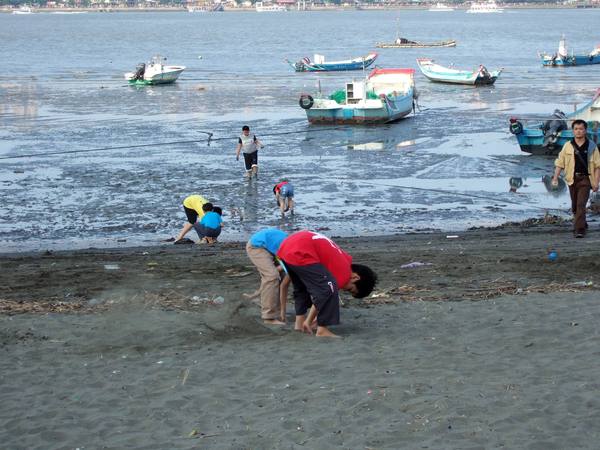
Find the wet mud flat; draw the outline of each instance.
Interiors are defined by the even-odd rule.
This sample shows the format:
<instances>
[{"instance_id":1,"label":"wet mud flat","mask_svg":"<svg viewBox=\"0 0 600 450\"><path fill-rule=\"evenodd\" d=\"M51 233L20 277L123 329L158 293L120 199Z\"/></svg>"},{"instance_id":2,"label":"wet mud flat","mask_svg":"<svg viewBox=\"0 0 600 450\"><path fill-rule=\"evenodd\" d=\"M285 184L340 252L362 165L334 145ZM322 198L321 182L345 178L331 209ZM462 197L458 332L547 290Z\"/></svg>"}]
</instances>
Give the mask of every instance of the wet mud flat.
<instances>
[{"instance_id":1,"label":"wet mud flat","mask_svg":"<svg viewBox=\"0 0 600 450\"><path fill-rule=\"evenodd\" d=\"M375 448L594 448L600 436L596 425L600 416L597 350L600 306L597 300L600 231L591 229L586 239L573 239L567 226L514 227L449 234L430 234L337 239L356 259L375 268L381 280L373 296L363 301L343 298L342 323L336 330L343 339L325 340L259 324L257 307L241 295L256 288L259 280L244 252L243 242L209 247L194 245L2 255L0 259L0 368L4 376L0 388L0 440L10 449L81 448L223 448ZM559 254L554 262L546 258L550 248Z\"/></svg>"}]
</instances>

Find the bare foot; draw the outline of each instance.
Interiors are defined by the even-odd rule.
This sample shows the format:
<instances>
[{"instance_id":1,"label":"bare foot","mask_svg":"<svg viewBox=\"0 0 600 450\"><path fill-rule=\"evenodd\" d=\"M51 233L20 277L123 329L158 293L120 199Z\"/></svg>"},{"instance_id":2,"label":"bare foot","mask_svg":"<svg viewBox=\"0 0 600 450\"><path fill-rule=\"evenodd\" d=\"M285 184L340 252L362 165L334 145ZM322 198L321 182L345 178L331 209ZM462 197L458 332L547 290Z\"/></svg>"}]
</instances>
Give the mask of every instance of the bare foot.
<instances>
[{"instance_id":1,"label":"bare foot","mask_svg":"<svg viewBox=\"0 0 600 450\"><path fill-rule=\"evenodd\" d=\"M264 324L271 325L283 326L287 324L286 323L276 319L265 319L263 320Z\"/></svg>"},{"instance_id":2,"label":"bare foot","mask_svg":"<svg viewBox=\"0 0 600 450\"><path fill-rule=\"evenodd\" d=\"M316 336L321 337L327 337L340 338L340 336L333 333L326 327L322 326L318 326L317 329Z\"/></svg>"}]
</instances>

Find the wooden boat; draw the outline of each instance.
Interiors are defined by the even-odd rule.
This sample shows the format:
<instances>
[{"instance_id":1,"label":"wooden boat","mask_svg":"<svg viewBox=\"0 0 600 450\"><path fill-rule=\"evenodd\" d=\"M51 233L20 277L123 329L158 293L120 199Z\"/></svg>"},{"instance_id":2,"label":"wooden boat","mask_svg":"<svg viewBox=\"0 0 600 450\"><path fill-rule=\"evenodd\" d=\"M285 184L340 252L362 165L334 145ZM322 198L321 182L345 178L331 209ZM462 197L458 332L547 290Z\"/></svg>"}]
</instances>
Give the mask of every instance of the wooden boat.
<instances>
[{"instance_id":1,"label":"wooden boat","mask_svg":"<svg viewBox=\"0 0 600 450\"><path fill-rule=\"evenodd\" d=\"M315 98L304 93L300 98L299 103L306 113L309 123L342 124L365 124L388 123L401 119L414 110L414 100L416 96L414 81L414 69L374 69L365 80L348 82L343 90L338 91L326 98L319 97Z\"/></svg>"},{"instance_id":2,"label":"wooden boat","mask_svg":"<svg viewBox=\"0 0 600 450\"><path fill-rule=\"evenodd\" d=\"M377 43L375 47L382 48L419 48L442 47L456 47L456 40L448 40L436 42L423 43L423 42L412 41L401 37L397 37L395 41L389 43L381 42Z\"/></svg>"},{"instance_id":3,"label":"wooden boat","mask_svg":"<svg viewBox=\"0 0 600 450\"><path fill-rule=\"evenodd\" d=\"M570 127L573 121L577 119L585 120L588 124L588 138L596 142L600 142L600 90L598 90L590 102L570 114L566 114L556 109L551 117L543 118L523 118L511 117L509 129L511 133L515 135L523 152L539 155L556 155L562 148L564 144L573 138L573 133ZM525 124L530 121L536 122L529 126Z\"/></svg>"},{"instance_id":4,"label":"wooden boat","mask_svg":"<svg viewBox=\"0 0 600 450\"><path fill-rule=\"evenodd\" d=\"M422 58L416 60L421 71L426 77L432 81L436 82L471 85L492 85L500 75L503 69L490 72L482 64L476 70L459 70L442 66L437 64L432 59Z\"/></svg>"},{"instance_id":5,"label":"wooden boat","mask_svg":"<svg viewBox=\"0 0 600 450\"><path fill-rule=\"evenodd\" d=\"M543 53L539 54L543 66L552 67L562 67L583 65L600 64L600 47L597 47L588 54L581 54L577 55L573 53L569 54L566 45L566 40L564 34L559 42L559 47L557 52L553 54Z\"/></svg>"},{"instance_id":6,"label":"wooden boat","mask_svg":"<svg viewBox=\"0 0 600 450\"><path fill-rule=\"evenodd\" d=\"M359 70L366 68L373 64L379 54L373 52L363 57L355 58L350 60L334 61L325 61L325 57L322 55L315 54L312 62L307 56L295 63L293 63L286 59L286 61L295 71L300 72L336 71Z\"/></svg>"}]
</instances>

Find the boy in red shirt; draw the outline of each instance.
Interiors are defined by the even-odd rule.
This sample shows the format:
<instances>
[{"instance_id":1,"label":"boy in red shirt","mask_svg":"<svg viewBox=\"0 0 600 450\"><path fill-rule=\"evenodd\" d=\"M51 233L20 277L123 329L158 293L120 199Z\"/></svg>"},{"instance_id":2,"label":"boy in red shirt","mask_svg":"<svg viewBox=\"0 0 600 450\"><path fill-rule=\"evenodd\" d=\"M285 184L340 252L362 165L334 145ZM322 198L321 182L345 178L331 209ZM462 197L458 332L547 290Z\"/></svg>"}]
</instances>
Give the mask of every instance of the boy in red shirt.
<instances>
[{"instance_id":1,"label":"boy in red shirt","mask_svg":"<svg viewBox=\"0 0 600 450\"><path fill-rule=\"evenodd\" d=\"M281 244L277 253L278 258L282 261L292 281L296 315L295 329L307 332L312 334L312 324L316 316L317 326L316 336L336 336L327 327L339 324L339 289L348 291L356 298L362 298L370 294L377 280L377 276L369 267L352 263L352 257L339 248L331 239L318 233L302 230L289 236Z\"/></svg>"}]
</instances>

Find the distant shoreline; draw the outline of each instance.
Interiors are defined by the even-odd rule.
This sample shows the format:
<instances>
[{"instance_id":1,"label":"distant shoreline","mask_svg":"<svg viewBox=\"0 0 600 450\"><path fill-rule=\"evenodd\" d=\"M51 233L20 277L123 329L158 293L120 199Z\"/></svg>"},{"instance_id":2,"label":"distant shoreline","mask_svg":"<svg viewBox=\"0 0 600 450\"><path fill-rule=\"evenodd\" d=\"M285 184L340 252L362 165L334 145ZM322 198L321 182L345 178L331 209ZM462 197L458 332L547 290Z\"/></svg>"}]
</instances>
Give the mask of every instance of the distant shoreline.
<instances>
[{"instance_id":1,"label":"distant shoreline","mask_svg":"<svg viewBox=\"0 0 600 450\"><path fill-rule=\"evenodd\" d=\"M166 7L147 7L141 8L137 7L85 8L57 8L51 7L37 8L33 8L33 14L38 13L44 14L51 13L110 13L125 12L129 13L140 12L187 12L187 9L183 7ZM343 7L339 6L333 7L324 6L320 7L314 7L301 12L320 11L365 11L408 10L423 10L427 11L432 5L423 6L419 5L378 6L374 5L372 6L364 6L359 9L352 7ZM579 7L575 5L549 4L535 4L512 5L503 5L502 7L506 10L539 9L595 9L600 6L593 6ZM256 12L255 8L229 8L227 6L223 12ZM18 11L18 8L10 8L4 7L0 9L0 13L10 14L14 11ZM470 5L462 5L452 7L456 10L467 10ZM290 8L288 12L298 11L295 8Z\"/></svg>"}]
</instances>

